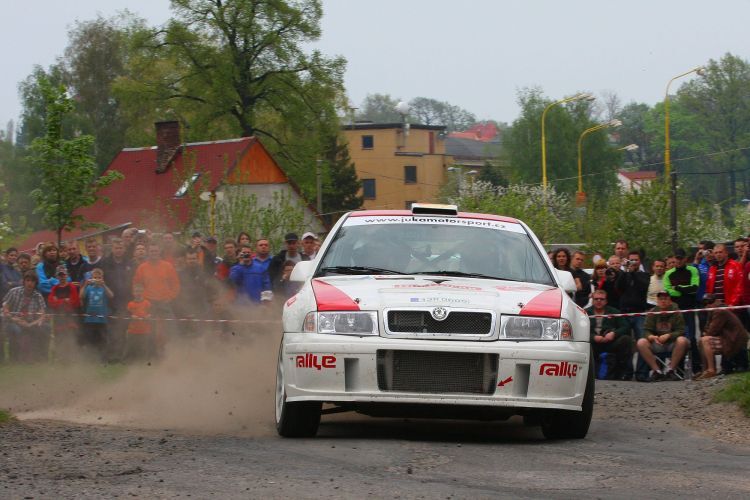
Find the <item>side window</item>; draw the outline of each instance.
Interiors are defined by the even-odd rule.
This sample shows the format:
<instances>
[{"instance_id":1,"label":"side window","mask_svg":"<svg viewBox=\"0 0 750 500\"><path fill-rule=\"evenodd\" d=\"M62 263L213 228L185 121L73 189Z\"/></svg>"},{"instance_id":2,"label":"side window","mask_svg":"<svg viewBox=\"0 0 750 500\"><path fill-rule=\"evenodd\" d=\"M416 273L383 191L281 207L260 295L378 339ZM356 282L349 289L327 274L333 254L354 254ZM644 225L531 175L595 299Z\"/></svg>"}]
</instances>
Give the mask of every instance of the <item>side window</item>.
<instances>
[{"instance_id":1,"label":"side window","mask_svg":"<svg viewBox=\"0 0 750 500\"><path fill-rule=\"evenodd\" d=\"M363 195L365 199L376 199L376 179L362 179Z\"/></svg>"},{"instance_id":2,"label":"side window","mask_svg":"<svg viewBox=\"0 0 750 500\"><path fill-rule=\"evenodd\" d=\"M374 137L371 135L363 135L362 138L362 149L373 149L374 147Z\"/></svg>"},{"instance_id":3,"label":"side window","mask_svg":"<svg viewBox=\"0 0 750 500\"><path fill-rule=\"evenodd\" d=\"M413 184L417 183L417 167L413 165L404 166L404 184Z\"/></svg>"}]
</instances>

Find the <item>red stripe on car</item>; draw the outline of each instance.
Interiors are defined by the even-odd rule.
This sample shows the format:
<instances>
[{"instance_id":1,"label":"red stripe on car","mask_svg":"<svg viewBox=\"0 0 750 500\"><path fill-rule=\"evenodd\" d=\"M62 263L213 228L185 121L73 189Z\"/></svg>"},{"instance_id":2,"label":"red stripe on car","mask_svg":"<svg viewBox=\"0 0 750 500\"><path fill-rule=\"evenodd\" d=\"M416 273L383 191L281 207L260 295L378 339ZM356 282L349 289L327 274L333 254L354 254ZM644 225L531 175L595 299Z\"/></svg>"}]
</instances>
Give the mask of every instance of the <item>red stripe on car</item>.
<instances>
[{"instance_id":1,"label":"red stripe on car","mask_svg":"<svg viewBox=\"0 0 750 500\"><path fill-rule=\"evenodd\" d=\"M339 289L332 285L326 282L315 279L311 281L313 290L316 299L318 311L356 311L361 310L359 306L354 300Z\"/></svg>"},{"instance_id":2,"label":"red stripe on car","mask_svg":"<svg viewBox=\"0 0 750 500\"><path fill-rule=\"evenodd\" d=\"M537 316L555 318L560 318L562 303L562 295L560 289L550 289L539 294L523 306L519 314L523 316Z\"/></svg>"}]
</instances>

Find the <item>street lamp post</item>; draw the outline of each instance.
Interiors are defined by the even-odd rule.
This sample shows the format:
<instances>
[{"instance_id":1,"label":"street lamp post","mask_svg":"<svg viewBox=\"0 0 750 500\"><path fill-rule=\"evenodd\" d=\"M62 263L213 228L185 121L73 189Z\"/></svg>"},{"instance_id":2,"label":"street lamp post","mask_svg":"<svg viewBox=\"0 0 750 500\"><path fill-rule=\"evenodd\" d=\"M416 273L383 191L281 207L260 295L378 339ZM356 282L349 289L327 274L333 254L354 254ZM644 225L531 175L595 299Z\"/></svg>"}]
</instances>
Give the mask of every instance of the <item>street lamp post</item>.
<instances>
[{"instance_id":1,"label":"street lamp post","mask_svg":"<svg viewBox=\"0 0 750 500\"><path fill-rule=\"evenodd\" d=\"M621 120L613 119L608 122L591 127L583 131L579 137L578 144L578 190L576 194L576 198L577 204L582 205L584 204L586 199L582 184L582 142L584 137L590 133L599 130L610 127L618 127L622 125Z\"/></svg>"},{"instance_id":2,"label":"street lamp post","mask_svg":"<svg viewBox=\"0 0 750 500\"><path fill-rule=\"evenodd\" d=\"M564 98L547 105L543 111L541 121L541 142L542 164L542 185L544 193L546 194L547 186L546 152L546 145L545 122L547 112L556 105L581 100L587 100L591 101L595 99L594 95L587 93L580 93L567 98Z\"/></svg>"},{"instance_id":3,"label":"street lamp post","mask_svg":"<svg viewBox=\"0 0 750 500\"><path fill-rule=\"evenodd\" d=\"M665 150L664 154L665 172L665 179L669 179L671 168L670 135L670 128L669 105L670 107L669 90L672 82L675 80L693 73L703 76L705 73L704 67L700 66L676 76L669 80L666 89L664 102L665 118Z\"/></svg>"},{"instance_id":4,"label":"street lamp post","mask_svg":"<svg viewBox=\"0 0 750 500\"><path fill-rule=\"evenodd\" d=\"M705 73L705 67L699 66L674 77L667 83L664 102L665 118L665 149L664 153L665 175L665 180L670 181L670 237L672 250L675 251L678 245L677 210L677 181L676 174L671 171L670 131L669 104L670 106L669 91L672 82L679 78L695 73L702 77Z\"/></svg>"}]
</instances>

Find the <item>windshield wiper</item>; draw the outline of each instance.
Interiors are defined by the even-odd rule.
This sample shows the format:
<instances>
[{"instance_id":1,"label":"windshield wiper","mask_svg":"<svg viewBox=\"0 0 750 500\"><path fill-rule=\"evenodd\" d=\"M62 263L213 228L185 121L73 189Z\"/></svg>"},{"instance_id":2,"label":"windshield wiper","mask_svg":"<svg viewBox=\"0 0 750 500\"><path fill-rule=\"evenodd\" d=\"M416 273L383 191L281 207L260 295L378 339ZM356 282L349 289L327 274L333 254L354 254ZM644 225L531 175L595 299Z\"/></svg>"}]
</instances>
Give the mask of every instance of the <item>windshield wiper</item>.
<instances>
[{"instance_id":1,"label":"windshield wiper","mask_svg":"<svg viewBox=\"0 0 750 500\"><path fill-rule=\"evenodd\" d=\"M393 274L400 275L407 274L402 272L383 268L364 266L333 266L331 267L325 267L321 268L321 271L342 274Z\"/></svg>"},{"instance_id":2,"label":"windshield wiper","mask_svg":"<svg viewBox=\"0 0 750 500\"><path fill-rule=\"evenodd\" d=\"M463 277L480 278L497 280L518 281L520 280L515 280L493 276L477 273L471 273L458 271L440 270L433 271L416 272L412 274L427 275L431 275L452 276Z\"/></svg>"}]
</instances>

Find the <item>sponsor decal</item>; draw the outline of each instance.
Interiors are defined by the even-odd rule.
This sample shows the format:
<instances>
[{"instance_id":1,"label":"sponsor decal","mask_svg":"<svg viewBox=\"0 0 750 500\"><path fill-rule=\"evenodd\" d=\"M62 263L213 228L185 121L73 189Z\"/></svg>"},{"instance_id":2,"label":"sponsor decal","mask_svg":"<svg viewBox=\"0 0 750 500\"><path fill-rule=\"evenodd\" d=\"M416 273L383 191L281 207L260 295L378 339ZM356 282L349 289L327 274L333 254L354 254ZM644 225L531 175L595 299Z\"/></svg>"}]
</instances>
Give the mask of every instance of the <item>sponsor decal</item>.
<instances>
[{"instance_id":1,"label":"sponsor decal","mask_svg":"<svg viewBox=\"0 0 750 500\"><path fill-rule=\"evenodd\" d=\"M501 285L494 288L500 291L539 291L539 287L533 287L521 285L513 286L515 285Z\"/></svg>"},{"instance_id":2,"label":"sponsor decal","mask_svg":"<svg viewBox=\"0 0 750 500\"><path fill-rule=\"evenodd\" d=\"M462 290L480 291L484 290L480 287L471 286L463 285L458 285L446 283L430 283L426 284L398 284L393 287L397 289L406 288L446 288Z\"/></svg>"},{"instance_id":3,"label":"sponsor decal","mask_svg":"<svg viewBox=\"0 0 750 500\"><path fill-rule=\"evenodd\" d=\"M454 303L468 304L470 301L464 298L440 297L411 297L410 300L411 303Z\"/></svg>"},{"instance_id":4,"label":"sponsor decal","mask_svg":"<svg viewBox=\"0 0 750 500\"><path fill-rule=\"evenodd\" d=\"M287 306L285 307L289 307L296 302L297 298L297 295L294 295L286 301L285 305Z\"/></svg>"},{"instance_id":5,"label":"sponsor decal","mask_svg":"<svg viewBox=\"0 0 750 500\"><path fill-rule=\"evenodd\" d=\"M358 303L348 295L336 287L326 282L319 279L315 279L311 281L313 290L316 299L318 311L356 311L360 310Z\"/></svg>"},{"instance_id":6,"label":"sponsor decal","mask_svg":"<svg viewBox=\"0 0 750 500\"><path fill-rule=\"evenodd\" d=\"M561 313L562 301L562 291L556 288L552 288L537 295L524 305L519 313L522 316L534 316L554 318L559 318Z\"/></svg>"},{"instance_id":7,"label":"sponsor decal","mask_svg":"<svg viewBox=\"0 0 750 500\"><path fill-rule=\"evenodd\" d=\"M316 355L309 353L296 356L296 368L313 368L319 371L324 368L326 369L335 368L337 359L332 355L322 355L320 358Z\"/></svg>"},{"instance_id":8,"label":"sponsor decal","mask_svg":"<svg viewBox=\"0 0 750 500\"><path fill-rule=\"evenodd\" d=\"M563 377L573 378L577 376L579 366L574 363L570 363L566 361L563 361L558 363L544 363L540 365L539 375Z\"/></svg>"},{"instance_id":9,"label":"sponsor decal","mask_svg":"<svg viewBox=\"0 0 750 500\"><path fill-rule=\"evenodd\" d=\"M346 221L345 226L354 226L376 224L423 224L453 226L487 228L496 230L520 233L526 233L521 225L510 221L504 222L487 219L461 218L422 216L375 216L369 217L357 216L351 217Z\"/></svg>"}]
</instances>

